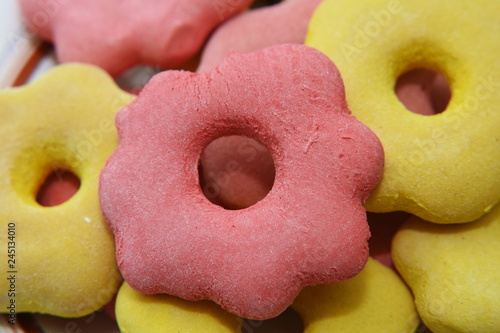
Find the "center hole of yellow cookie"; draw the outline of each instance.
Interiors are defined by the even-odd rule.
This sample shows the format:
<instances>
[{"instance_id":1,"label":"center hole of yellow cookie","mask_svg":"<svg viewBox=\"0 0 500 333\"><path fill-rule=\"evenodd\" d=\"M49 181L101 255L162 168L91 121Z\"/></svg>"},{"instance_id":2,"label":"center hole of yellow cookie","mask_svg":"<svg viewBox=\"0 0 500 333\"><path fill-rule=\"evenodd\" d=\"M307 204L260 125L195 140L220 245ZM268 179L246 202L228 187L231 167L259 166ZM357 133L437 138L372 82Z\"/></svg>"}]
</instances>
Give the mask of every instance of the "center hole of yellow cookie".
<instances>
[{"instance_id":1,"label":"center hole of yellow cookie","mask_svg":"<svg viewBox=\"0 0 500 333\"><path fill-rule=\"evenodd\" d=\"M401 102L409 111L423 115L434 115L445 111L451 98L451 89L445 77L441 73L425 68L415 68L400 75L396 82L395 88L395 92Z\"/></svg>"},{"instance_id":2,"label":"center hole of yellow cookie","mask_svg":"<svg viewBox=\"0 0 500 333\"><path fill-rule=\"evenodd\" d=\"M275 175L274 161L270 152L267 148L255 140L248 137L235 135L221 137L211 142L202 152L199 163L199 175L201 188L206 197L213 203L228 209L243 209L251 206L264 198L270 191L274 183Z\"/></svg>"},{"instance_id":3,"label":"center hole of yellow cookie","mask_svg":"<svg viewBox=\"0 0 500 333\"><path fill-rule=\"evenodd\" d=\"M80 186L80 180L72 171L65 169L57 169L48 175L40 187L37 193L36 200L41 206L50 207L59 205L70 199L78 190Z\"/></svg>"}]
</instances>

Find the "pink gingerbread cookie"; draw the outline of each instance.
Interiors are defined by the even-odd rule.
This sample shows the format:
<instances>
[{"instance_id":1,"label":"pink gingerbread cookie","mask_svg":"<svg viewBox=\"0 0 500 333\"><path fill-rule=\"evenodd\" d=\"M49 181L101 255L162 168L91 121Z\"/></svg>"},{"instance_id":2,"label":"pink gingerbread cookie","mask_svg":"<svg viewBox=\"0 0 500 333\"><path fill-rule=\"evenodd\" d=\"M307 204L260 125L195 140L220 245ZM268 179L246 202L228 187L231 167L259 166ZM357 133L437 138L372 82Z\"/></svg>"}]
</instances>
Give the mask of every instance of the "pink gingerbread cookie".
<instances>
[{"instance_id":1,"label":"pink gingerbread cookie","mask_svg":"<svg viewBox=\"0 0 500 333\"><path fill-rule=\"evenodd\" d=\"M344 281L359 273L367 262L369 230L363 203L382 177L384 150L374 133L352 116L346 104L342 80L337 69L330 60L318 51L303 45L281 45L246 54L238 53L231 55L213 71L201 74L169 70L154 76L135 101L120 111L117 117L120 144L101 174L100 185L101 206L116 239L118 264L125 279L135 289L146 294L167 293L191 300L211 299L230 312L246 318L263 319L276 316L288 307L304 286ZM271 152L276 172L274 185L265 198L254 205L242 210L227 210L210 202L203 193L200 184L198 168L201 152L211 141L226 135L242 135L255 139Z\"/></svg>"},{"instance_id":2,"label":"pink gingerbread cookie","mask_svg":"<svg viewBox=\"0 0 500 333\"><path fill-rule=\"evenodd\" d=\"M269 46L287 43L304 43L310 18L316 8L323 0L288 0L272 6L268 6L248 11L234 17L218 27L208 42L202 53L200 64L197 70L199 72L206 72L217 66L231 51L237 51L244 52L255 51Z\"/></svg>"},{"instance_id":3,"label":"pink gingerbread cookie","mask_svg":"<svg viewBox=\"0 0 500 333\"><path fill-rule=\"evenodd\" d=\"M135 65L140 63L169 68L183 64L199 51L211 31L223 21L243 10L251 4L251 0L230 1L226 0L209 1L205 0L148 0L144 1L128 0L58 0L20 0L24 16L30 29L39 36L54 43L58 59L62 62L85 62L100 66L115 76Z\"/></svg>"}]
</instances>

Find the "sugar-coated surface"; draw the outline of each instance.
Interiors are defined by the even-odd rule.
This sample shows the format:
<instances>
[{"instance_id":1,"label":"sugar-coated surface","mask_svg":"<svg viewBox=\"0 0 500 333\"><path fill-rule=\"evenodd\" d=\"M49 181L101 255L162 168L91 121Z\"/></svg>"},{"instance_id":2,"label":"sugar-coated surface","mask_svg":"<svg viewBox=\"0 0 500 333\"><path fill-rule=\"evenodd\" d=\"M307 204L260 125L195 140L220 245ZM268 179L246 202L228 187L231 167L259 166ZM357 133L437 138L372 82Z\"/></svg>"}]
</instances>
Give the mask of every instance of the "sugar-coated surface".
<instances>
[{"instance_id":1,"label":"sugar-coated surface","mask_svg":"<svg viewBox=\"0 0 500 333\"><path fill-rule=\"evenodd\" d=\"M362 204L381 178L384 156L380 141L368 128L352 116L346 105L342 80L335 66L320 52L302 45L281 45L253 53L231 55L221 66L206 74L171 71L159 74L150 81L135 101L120 111L117 120L121 143L101 173L100 194L102 208L115 234L118 264L125 279L135 289L146 294L167 293L192 300L212 299L228 311L244 317L260 319L276 316L286 308L304 286L342 281L359 273L365 265L368 255L367 241L369 232ZM203 148L215 139L227 135L245 135L260 142L271 151L276 169L274 186L265 199L247 209L232 211L213 204L203 195L199 184L198 161Z\"/></svg>"}]
</instances>

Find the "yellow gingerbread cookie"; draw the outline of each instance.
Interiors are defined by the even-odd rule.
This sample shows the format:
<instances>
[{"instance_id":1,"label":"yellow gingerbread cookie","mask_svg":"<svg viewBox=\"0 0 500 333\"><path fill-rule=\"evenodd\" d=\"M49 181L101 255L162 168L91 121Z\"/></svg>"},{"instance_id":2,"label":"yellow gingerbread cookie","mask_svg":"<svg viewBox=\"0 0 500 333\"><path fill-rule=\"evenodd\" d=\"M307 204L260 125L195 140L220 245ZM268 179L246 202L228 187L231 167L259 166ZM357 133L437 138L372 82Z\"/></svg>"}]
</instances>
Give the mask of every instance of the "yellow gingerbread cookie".
<instances>
[{"instance_id":1,"label":"yellow gingerbread cookie","mask_svg":"<svg viewBox=\"0 0 500 333\"><path fill-rule=\"evenodd\" d=\"M389 333L414 333L419 323L412 296L409 290L396 273L372 258L370 258L362 272L352 279L335 284L308 287L301 292L294 302L293 307L299 314L305 323L305 333L341 332L358 333L380 332Z\"/></svg>"},{"instance_id":2,"label":"yellow gingerbread cookie","mask_svg":"<svg viewBox=\"0 0 500 333\"><path fill-rule=\"evenodd\" d=\"M306 44L315 47L330 57L340 70L345 83L347 100L354 115L371 128L379 137L384 147L386 160L384 177L366 204L367 209L374 212L407 211L429 221L440 223L456 223L473 221L491 209L500 199L500 112L496 109L500 102L500 44L497 39L500 34L500 2L496 0L466 1L365 0L356 2L345 0L326 0L318 7L310 23ZM451 85L452 97L445 112L430 116L412 113L401 104L394 91L397 79L402 74L417 68L426 68L443 74Z\"/></svg>"},{"instance_id":3,"label":"yellow gingerbread cookie","mask_svg":"<svg viewBox=\"0 0 500 333\"><path fill-rule=\"evenodd\" d=\"M116 302L116 317L122 333L155 333L159 332L166 333L189 332L196 333L201 332L212 333L239 333L241 324L240 318L225 311L218 305L210 301L189 301L169 295L144 295L139 293L133 289L125 282L120 289Z\"/></svg>"},{"instance_id":4,"label":"yellow gingerbread cookie","mask_svg":"<svg viewBox=\"0 0 500 333\"><path fill-rule=\"evenodd\" d=\"M0 279L0 311L5 313L40 312L66 317L82 316L97 310L109 301L117 292L121 279L115 260L113 238L101 213L98 195L98 182L100 171L119 142L114 123L114 116L120 108L131 101L133 97L119 89L108 75L98 68L87 65L72 64L56 67L29 85L0 92L0 151L0 196L2 203L0 210L0 247L8 251L9 258L1 261L0 268L9 277ZM47 177L57 171L70 171L79 178L81 185L76 194L67 201L57 206L46 207L36 202L37 193Z\"/></svg>"},{"instance_id":5,"label":"yellow gingerbread cookie","mask_svg":"<svg viewBox=\"0 0 500 333\"><path fill-rule=\"evenodd\" d=\"M466 224L442 225L426 222L416 217L410 219L402 226L393 239L392 253L395 265L414 293L417 309L423 320L433 333L448 333L467 332L500 333L500 204L491 211L476 221Z\"/></svg>"}]
</instances>

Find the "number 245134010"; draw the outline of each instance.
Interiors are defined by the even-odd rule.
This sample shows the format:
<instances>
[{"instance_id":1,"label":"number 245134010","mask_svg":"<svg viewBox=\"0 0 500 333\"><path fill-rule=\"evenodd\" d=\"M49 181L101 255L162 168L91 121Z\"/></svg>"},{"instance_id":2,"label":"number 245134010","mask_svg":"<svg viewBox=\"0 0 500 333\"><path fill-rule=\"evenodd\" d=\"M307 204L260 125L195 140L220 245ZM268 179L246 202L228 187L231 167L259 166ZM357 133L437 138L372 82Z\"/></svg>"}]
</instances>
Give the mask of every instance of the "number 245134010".
<instances>
[{"instance_id":1,"label":"number 245134010","mask_svg":"<svg viewBox=\"0 0 500 333\"><path fill-rule=\"evenodd\" d=\"M8 225L8 239L7 246L8 262L8 266L11 270L15 269L16 261L16 223L14 222L9 222Z\"/></svg>"}]
</instances>

